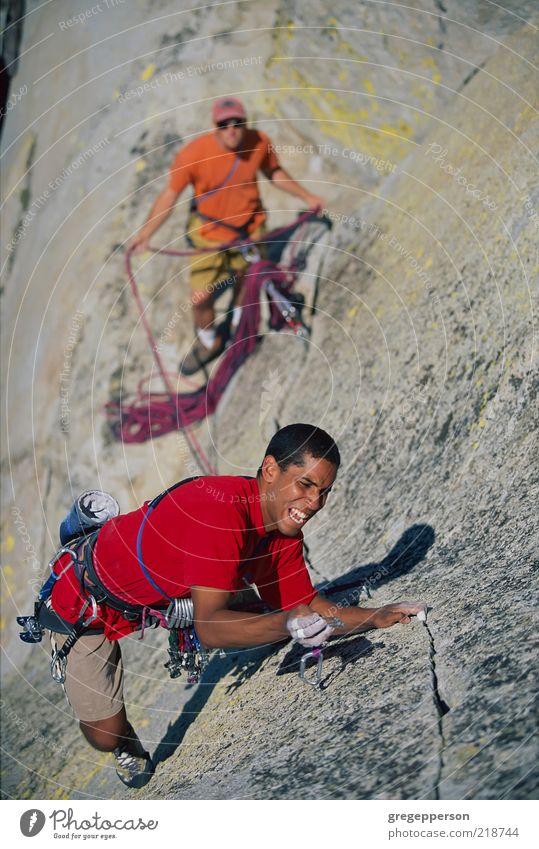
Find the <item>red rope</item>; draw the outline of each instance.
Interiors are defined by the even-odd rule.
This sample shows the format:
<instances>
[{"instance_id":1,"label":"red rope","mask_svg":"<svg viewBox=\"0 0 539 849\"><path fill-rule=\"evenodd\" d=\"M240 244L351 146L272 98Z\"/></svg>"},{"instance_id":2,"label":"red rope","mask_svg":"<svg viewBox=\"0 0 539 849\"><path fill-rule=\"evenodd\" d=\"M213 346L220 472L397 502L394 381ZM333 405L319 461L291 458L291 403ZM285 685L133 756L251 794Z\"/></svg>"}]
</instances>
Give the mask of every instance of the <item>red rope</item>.
<instances>
[{"instance_id":1,"label":"red rope","mask_svg":"<svg viewBox=\"0 0 539 849\"><path fill-rule=\"evenodd\" d=\"M112 401L104 407L115 437L125 443L140 443L176 430L183 430L192 451L206 474L217 474L196 438L188 428L214 412L232 376L253 351L257 344L261 293L264 283L270 279L276 284L286 285L288 276L294 273L293 263L286 271L266 259L252 263L244 282L244 303L240 321L231 344L225 352L215 372L206 385L187 393L176 393L164 365L141 298L131 264L132 248L125 254L125 269L149 344L166 391L161 393L153 393L142 389L140 385L135 399L128 404ZM308 210L291 225L279 228L255 240L238 240L219 246L219 250L274 241L290 232L316 215L319 210ZM149 248L153 253L174 256L190 256L216 251L215 247L184 251L160 248Z\"/></svg>"}]
</instances>

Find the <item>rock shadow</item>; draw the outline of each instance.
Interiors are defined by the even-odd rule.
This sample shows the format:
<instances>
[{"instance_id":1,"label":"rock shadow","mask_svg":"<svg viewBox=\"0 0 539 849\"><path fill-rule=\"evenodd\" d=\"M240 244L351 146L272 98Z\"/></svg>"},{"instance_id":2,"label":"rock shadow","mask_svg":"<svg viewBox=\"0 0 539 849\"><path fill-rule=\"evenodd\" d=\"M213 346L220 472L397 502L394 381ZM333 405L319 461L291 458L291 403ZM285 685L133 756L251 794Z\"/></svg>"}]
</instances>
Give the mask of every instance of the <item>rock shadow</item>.
<instances>
[{"instance_id":1,"label":"rock shadow","mask_svg":"<svg viewBox=\"0 0 539 849\"><path fill-rule=\"evenodd\" d=\"M414 524L404 532L395 545L381 561L355 567L344 575L316 587L324 595L335 599L336 603L343 606L354 606L360 601L362 592L371 597L370 590L386 583L411 571L424 559L435 540L435 531L429 524ZM320 688L324 689L337 677L342 674L346 666L384 646L383 642L371 643L362 636L355 635L329 643L324 650L324 657L328 659L337 655L341 658L341 668L333 671L321 681ZM277 674L298 673L300 660L309 650L294 644L281 663Z\"/></svg>"},{"instance_id":2,"label":"rock shadow","mask_svg":"<svg viewBox=\"0 0 539 849\"><path fill-rule=\"evenodd\" d=\"M316 588L325 595L331 596L346 592L351 589L358 590L357 600L363 591L369 599L371 589L380 587L394 579L408 573L424 560L429 550L435 542L435 532L431 525L425 524L414 524L405 531L393 547L381 561L355 567L347 573L333 580L318 584Z\"/></svg>"},{"instance_id":3,"label":"rock shadow","mask_svg":"<svg viewBox=\"0 0 539 849\"><path fill-rule=\"evenodd\" d=\"M187 731L207 702L218 680L230 670L231 663L228 659L215 655L210 661L204 672L198 685L185 685L189 688L193 688L193 694L183 707L181 714L174 721L169 724L167 729L152 757L155 765L166 761L176 750L180 746Z\"/></svg>"},{"instance_id":4,"label":"rock shadow","mask_svg":"<svg viewBox=\"0 0 539 849\"><path fill-rule=\"evenodd\" d=\"M166 761L179 748L189 728L205 705L218 681L226 675L237 675L227 688L225 694L230 695L238 689L259 670L264 660L280 650L282 643L275 643L241 650L227 650L225 658L215 653L206 668L198 685L185 685L193 688L193 695L186 703L177 719L170 723L152 757L155 765Z\"/></svg>"}]
</instances>

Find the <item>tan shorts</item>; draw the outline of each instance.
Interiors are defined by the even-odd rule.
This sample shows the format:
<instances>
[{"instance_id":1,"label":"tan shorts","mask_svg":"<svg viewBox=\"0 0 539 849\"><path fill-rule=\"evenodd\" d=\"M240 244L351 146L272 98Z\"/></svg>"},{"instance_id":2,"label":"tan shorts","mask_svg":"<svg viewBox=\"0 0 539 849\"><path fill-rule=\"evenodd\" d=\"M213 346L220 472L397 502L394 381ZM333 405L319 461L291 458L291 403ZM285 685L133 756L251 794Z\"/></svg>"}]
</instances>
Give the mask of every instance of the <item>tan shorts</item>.
<instances>
[{"instance_id":1,"label":"tan shorts","mask_svg":"<svg viewBox=\"0 0 539 849\"><path fill-rule=\"evenodd\" d=\"M249 264L240 250L231 250L212 253L206 253L192 258L189 263L191 288L193 293L219 294L227 281L233 282L234 273L243 273ZM213 247L216 243L200 235L197 230L204 222L200 219L193 217L189 220L187 228L190 240L195 247ZM263 235L266 229L262 226L249 235L255 239ZM263 247L261 246L260 253L263 257Z\"/></svg>"},{"instance_id":2,"label":"tan shorts","mask_svg":"<svg viewBox=\"0 0 539 849\"><path fill-rule=\"evenodd\" d=\"M117 641L110 641L101 634L96 635L85 635L79 638L67 656L66 677L64 689L68 701L78 720L93 722L106 719L118 713L124 705L123 694L123 668L121 651ZM67 637L62 634L47 632L50 636L51 651L61 647Z\"/></svg>"}]
</instances>

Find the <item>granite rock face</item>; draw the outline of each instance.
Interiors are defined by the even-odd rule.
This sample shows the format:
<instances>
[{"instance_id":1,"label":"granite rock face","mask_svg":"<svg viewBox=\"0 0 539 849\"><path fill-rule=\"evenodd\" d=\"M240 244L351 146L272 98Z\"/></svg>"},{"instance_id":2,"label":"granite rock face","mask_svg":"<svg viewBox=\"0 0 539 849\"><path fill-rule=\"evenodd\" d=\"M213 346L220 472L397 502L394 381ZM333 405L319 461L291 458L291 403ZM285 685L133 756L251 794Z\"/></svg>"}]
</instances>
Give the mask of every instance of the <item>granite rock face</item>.
<instances>
[{"instance_id":1,"label":"granite rock face","mask_svg":"<svg viewBox=\"0 0 539 849\"><path fill-rule=\"evenodd\" d=\"M537 565L537 395L536 332L539 224L537 170L537 42L532 3L414 2L406 8L376 4L277 2L232 5L193 13L164 0L147 11L118 6L87 20L64 24L87 5L57 2L53 19L37 11L26 20L22 50L55 33L21 58L11 90L26 91L7 116L4 132L4 385L7 391L4 462L3 718L7 752L3 792L16 797L112 798L124 795L107 758L84 747L58 687L49 680L45 652L19 644L11 621L16 611L25 612L73 492L96 485L113 491L125 511L181 476L189 466L184 438L177 433L141 446L120 446L112 440L101 406L152 372L151 353L126 287L120 246L144 218L178 143L208 128L209 103L221 93L241 93L254 120L280 145L283 165L325 199L333 228L312 253L299 286L307 298L312 335L308 343L285 334L264 333L257 351L234 379L216 415L197 430L220 473L253 474L274 428L297 420L316 422L337 437L344 462L327 507L305 530L313 579L321 585L357 582L361 604L378 605L397 599L424 598L431 606L428 621L336 641L326 650L322 690L309 689L296 677L301 650L286 645L214 657L198 690L165 679L163 635L125 641L126 692L134 722L160 761L155 779L139 795L154 798L528 798L534 795L533 589ZM149 316L172 370L191 339L187 281L176 261L142 258L138 273ZM290 220L293 200L264 184L264 197L274 224ZM184 199L158 240L180 248ZM342 590L335 603L357 602L358 594Z\"/></svg>"}]
</instances>

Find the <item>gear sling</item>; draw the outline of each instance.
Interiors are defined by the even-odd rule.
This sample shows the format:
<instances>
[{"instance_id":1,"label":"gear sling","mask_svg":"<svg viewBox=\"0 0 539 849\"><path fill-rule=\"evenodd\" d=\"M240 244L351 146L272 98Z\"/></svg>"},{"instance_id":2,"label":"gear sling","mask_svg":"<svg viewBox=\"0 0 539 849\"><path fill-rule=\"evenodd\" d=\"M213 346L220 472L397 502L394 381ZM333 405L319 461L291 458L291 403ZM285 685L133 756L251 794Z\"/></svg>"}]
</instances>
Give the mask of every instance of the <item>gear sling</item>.
<instances>
[{"instance_id":1,"label":"gear sling","mask_svg":"<svg viewBox=\"0 0 539 849\"><path fill-rule=\"evenodd\" d=\"M142 555L142 535L148 518L164 497L179 487L197 478L190 477L175 484L157 496L149 503L139 529L136 546L139 565L145 578L169 604L155 607L131 604L113 595L102 582L97 574L93 561L93 551L100 529L89 534L85 533L57 551L49 563L50 575L39 591L33 615L17 617L17 622L24 629L19 638L28 644L42 641L43 627L68 636L61 648L53 652L51 663L51 676L59 683L64 683L68 654L77 641L98 616L98 604L104 604L119 612L128 620L140 622L141 640L146 627L156 627L160 625L170 630L168 651L170 660L165 664L172 678L178 677L184 669L187 673L188 683L197 683L210 658L200 643L193 625L193 604L190 598L171 598L150 575ZM84 601L77 620L74 624L64 619L55 612L51 605L51 597L54 584L68 569L74 567ZM56 574L53 567L64 554L69 554L71 560L60 573ZM91 629L94 634L103 633L103 629ZM83 618L90 607L91 613L88 619Z\"/></svg>"}]
</instances>

